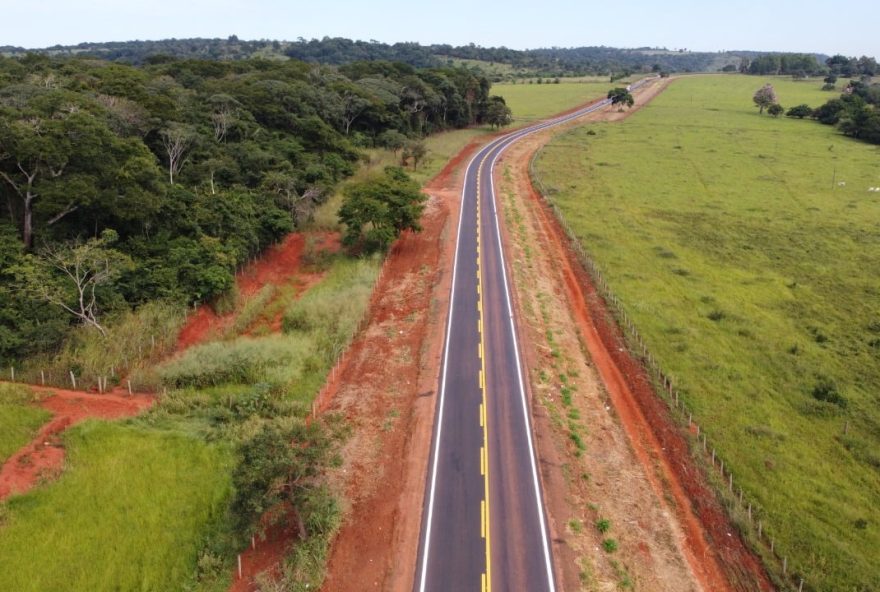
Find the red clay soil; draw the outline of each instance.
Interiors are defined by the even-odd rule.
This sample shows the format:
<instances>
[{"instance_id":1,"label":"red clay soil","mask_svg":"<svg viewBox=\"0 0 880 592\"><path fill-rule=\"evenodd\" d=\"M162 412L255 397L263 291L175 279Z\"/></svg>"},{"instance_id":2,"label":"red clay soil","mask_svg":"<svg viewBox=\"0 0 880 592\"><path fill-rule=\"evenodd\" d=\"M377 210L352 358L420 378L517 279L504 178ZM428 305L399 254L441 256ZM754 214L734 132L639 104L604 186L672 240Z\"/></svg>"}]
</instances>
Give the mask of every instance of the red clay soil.
<instances>
[{"instance_id":1,"label":"red clay soil","mask_svg":"<svg viewBox=\"0 0 880 592\"><path fill-rule=\"evenodd\" d=\"M299 291L303 291L318 281L323 274L301 272L302 256L308 240L314 240L316 249L334 252L340 250L339 233L323 232L313 233L291 233L280 243L270 248L254 263L244 268L236 277L236 284L241 297L246 298L254 295L267 284L273 284L279 286L297 282ZM192 346L206 341L218 334L234 321L234 313L221 316L216 314L210 305L203 304L189 318L179 334L176 351L180 352ZM280 316L271 322L270 329L274 332L280 331Z\"/></svg>"},{"instance_id":2,"label":"red clay soil","mask_svg":"<svg viewBox=\"0 0 880 592\"><path fill-rule=\"evenodd\" d=\"M671 495L687 538L685 549L692 569L707 591L769 591L773 588L760 561L749 550L729 519L703 474L692 458L686 438L671 416L665 402L654 392L650 379L641 363L632 356L626 346L619 328L589 276L581 265L550 208L532 187L532 198L538 203L549 244L543 245L559 254L556 259L562 267L568 299L578 321L589 353L598 370L623 425L630 437L636 456L643 465L656 469L647 473L659 497Z\"/></svg>"},{"instance_id":3,"label":"red clay soil","mask_svg":"<svg viewBox=\"0 0 880 592\"><path fill-rule=\"evenodd\" d=\"M263 536L256 536L253 540L254 544L241 554L241 564L242 570L240 579L236 570L229 592L254 592L259 589L258 577L262 575L269 578L274 578L278 576L284 559L294 542L298 537L298 528L295 513L292 508L286 508L280 517L267 526Z\"/></svg>"},{"instance_id":4,"label":"red clay soil","mask_svg":"<svg viewBox=\"0 0 880 592\"><path fill-rule=\"evenodd\" d=\"M49 395L39 402L39 406L53 413L53 418L42 427L33 441L9 458L0 469L0 502L11 495L25 493L43 481L56 478L62 471L65 451L60 436L64 430L86 419L95 418L110 420L134 416L151 406L155 400L152 396L139 394L130 396L122 389L116 389L112 394L96 395L79 392L32 387L33 391Z\"/></svg>"}]
</instances>

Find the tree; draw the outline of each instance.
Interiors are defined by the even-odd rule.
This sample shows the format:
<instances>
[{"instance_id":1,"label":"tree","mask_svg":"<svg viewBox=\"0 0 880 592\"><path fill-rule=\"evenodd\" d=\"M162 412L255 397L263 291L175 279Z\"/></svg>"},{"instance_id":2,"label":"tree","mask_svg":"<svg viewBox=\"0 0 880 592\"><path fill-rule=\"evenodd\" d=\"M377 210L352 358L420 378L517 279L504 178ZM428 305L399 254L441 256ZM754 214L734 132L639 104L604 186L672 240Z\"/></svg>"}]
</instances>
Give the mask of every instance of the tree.
<instances>
[{"instance_id":1,"label":"tree","mask_svg":"<svg viewBox=\"0 0 880 592\"><path fill-rule=\"evenodd\" d=\"M170 184L174 185L174 176L179 172L186 160L187 154L192 146L195 137L192 131L185 126L179 124L175 124L161 131L160 133L162 144L165 150L168 160L169 180Z\"/></svg>"},{"instance_id":2,"label":"tree","mask_svg":"<svg viewBox=\"0 0 880 592\"><path fill-rule=\"evenodd\" d=\"M785 109L779 103L774 103L768 107L768 113L775 118L779 116L784 113Z\"/></svg>"},{"instance_id":3,"label":"tree","mask_svg":"<svg viewBox=\"0 0 880 592\"><path fill-rule=\"evenodd\" d=\"M825 83L829 84L833 86L837 82L838 78L838 76L832 73L828 75L823 79Z\"/></svg>"},{"instance_id":4,"label":"tree","mask_svg":"<svg viewBox=\"0 0 880 592\"><path fill-rule=\"evenodd\" d=\"M304 539L310 533L306 532L306 523L314 524L306 510L310 491L318 486L317 478L333 450L332 441L327 429L316 422L297 421L293 422L278 421L263 423L259 431L239 445L237 452L239 459L232 476L235 492L232 504L237 530L251 534L250 530L265 514L283 502L291 502L297 509L300 534Z\"/></svg>"},{"instance_id":5,"label":"tree","mask_svg":"<svg viewBox=\"0 0 880 592\"><path fill-rule=\"evenodd\" d=\"M421 191L419 185L407 176L401 167L386 167L382 174L376 175L364 181L348 185L343 192L343 203L339 211L339 219L347 227L343 239L344 244L354 247L360 245L369 250L385 249L403 230L420 231L419 221L427 198Z\"/></svg>"},{"instance_id":6,"label":"tree","mask_svg":"<svg viewBox=\"0 0 880 592\"><path fill-rule=\"evenodd\" d=\"M497 96L490 97L486 115L486 122L490 124L493 128L500 128L509 125L512 121L512 114L511 110L507 105L503 97Z\"/></svg>"},{"instance_id":7,"label":"tree","mask_svg":"<svg viewBox=\"0 0 880 592\"><path fill-rule=\"evenodd\" d=\"M212 107L211 117L214 133L214 139L218 142L224 142L231 126L241 105L239 101L227 94L218 94L212 96L207 99L207 103Z\"/></svg>"},{"instance_id":8,"label":"tree","mask_svg":"<svg viewBox=\"0 0 880 592\"><path fill-rule=\"evenodd\" d=\"M777 96L772 85L768 83L766 84L756 92L753 98L754 103L760 108L760 114L763 114L765 109L778 102Z\"/></svg>"},{"instance_id":9,"label":"tree","mask_svg":"<svg viewBox=\"0 0 880 592\"><path fill-rule=\"evenodd\" d=\"M64 244L44 247L39 256L29 256L29 261L15 270L28 291L39 299L59 307L86 325L93 327L106 337L106 331L99 321L99 301L100 291L114 282L126 271L132 268L132 260L126 255L110 247L119 238L114 230L105 230L100 237L90 239L86 242L76 241Z\"/></svg>"},{"instance_id":10,"label":"tree","mask_svg":"<svg viewBox=\"0 0 880 592\"><path fill-rule=\"evenodd\" d=\"M808 104L802 104L797 106L790 108L786 114L786 116L791 117L795 117L801 119L812 116L813 110Z\"/></svg>"},{"instance_id":11,"label":"tree","mask_svg":"<svg viewBox=\"0 0 880 592\"><path fill-rule=\"evenodd\" d=\"M608 91L607 98L611 100L611 105L617 105L631 107L634 105L634 99L633 97L627 88L618 87Z\"/></svg>"},{"instance_id":12,"label":"tree","mask_svg":"<svg viewBox=\"0 0 880 592\"><path fill-rule=\"evenodd\" d=\"M414 140L406 143L401 158L401 163L404 167L408 161L412 159L413 165L413 170L417 170L418 163L422 161L427 154L427 149L423 141Z\"/></svg>"},{"instance_id":13,"label":"tree","mask_svg":"<svg viewBox=\"0 0 880 592\"><path fill-rule=\"evenodd\" d=\"M407 141L407 137L396 129L391 129L383 132L378 136L377 140L379 144L387 149L392 151L395 156L401 150L406 146Z\"/></svg>"}]
</instances>

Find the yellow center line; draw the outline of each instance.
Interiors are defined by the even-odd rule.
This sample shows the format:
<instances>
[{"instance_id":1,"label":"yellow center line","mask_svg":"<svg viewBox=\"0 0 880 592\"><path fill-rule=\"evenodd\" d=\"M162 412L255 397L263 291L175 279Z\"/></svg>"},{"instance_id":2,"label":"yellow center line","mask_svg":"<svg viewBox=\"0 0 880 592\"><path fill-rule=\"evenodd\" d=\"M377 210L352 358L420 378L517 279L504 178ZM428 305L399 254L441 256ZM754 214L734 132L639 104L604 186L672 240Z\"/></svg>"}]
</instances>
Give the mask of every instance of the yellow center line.
<instances>
[{"instance_id":1,"label":"yellow center line","mask_svg":"<svg viewBox=\"0 0 880 592\"><path fill-rule=\"evenodd\" d=\"M480 189L481 169L488 155L480 162L477 172L477 186L476 199L477 213L476 217L477 229L476 237L477 251L477 260L476 265L478 305L478 330L480 339L478 353L480 361L479 380L482 398L480 406L480 423L483 430L483 445L481 449L481 472L484 477L484 499L481 503L481 533L486 542L486 573L482 574L481 581L481 592L491 592L491 539L490 516L489 477L488 431L488 413L486 379L485 348L483 328L483 296L480 259L481 231L481 193Z\"/></svg>"}]
</instances>

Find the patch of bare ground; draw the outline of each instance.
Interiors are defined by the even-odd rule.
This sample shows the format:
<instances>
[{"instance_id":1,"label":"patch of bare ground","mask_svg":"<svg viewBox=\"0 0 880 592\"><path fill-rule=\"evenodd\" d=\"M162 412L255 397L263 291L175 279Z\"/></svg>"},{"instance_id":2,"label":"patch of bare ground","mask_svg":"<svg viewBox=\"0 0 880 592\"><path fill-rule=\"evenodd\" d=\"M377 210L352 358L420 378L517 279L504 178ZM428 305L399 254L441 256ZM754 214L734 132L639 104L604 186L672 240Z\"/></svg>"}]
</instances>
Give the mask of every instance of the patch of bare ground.
<instances>
[{"instance_id":1,"label":"patch of bare ground","mask_svg":"<svg viewBox=\"0 0 880 592\"><path fill-rule=\"evenodd\" d=\"M53 388L31 387L33 391L42 397L37 405L53 413L53 417L41 427L34 439L8 459L0 468L0 501L14 494L22 494L43 482L53 480L61 474L64 465L65 451L61 437L63 431L80 422L90 418L117 419L137 415L151 406L155 400L153 396L140 394L129 396L124 389L115 389L112 393L99 395Z\"/></svg>"},{"instance_id":2,"label":"patch of bare ground","mask_svg":"<svg viewBox=\"0 0 880 592\"><path fill-rule=\"evenodd\" d=\"M324 591L379 590L402 592L412 589L419 537L423 496L451 277L455 228L460 202L462 164L477 148L476 142L457 155L425 189L430 196L422 222L423 232L404 235L395 243L384 264L382 276L370 306L367 327L353 343L338 374L321 395L320 409L343 413L352 426L352 434L343 451L344 463L332 476L333 486L347 502L343 523L331 549Z\"/></svg>"},{"instance_id":3,"label":"patch of bare ground","mask_svg":"<svg viewBox=\"0 0 880 592\"><path fill-rule=\"evenodd\" d=\"M740 540L689 454L684 438L650 388L650 382L614 334L617 329L575 258L552 214L532 187L527 171L531 155L559 129L531 136L507 150L496 173L505 237L530 379L535 430L558 577L563 590L613 590L621 588L652 591L736 591L772 589L761 566ZM649 101L669 83L662 80L634 93L639 105ZM630 114L609 108L587 116L587 120L616 121ZM612 538L618 549L609 553L602 544ZM596 524L607 519L608 531L602 534Z\"/></svg>"}]
</instances>

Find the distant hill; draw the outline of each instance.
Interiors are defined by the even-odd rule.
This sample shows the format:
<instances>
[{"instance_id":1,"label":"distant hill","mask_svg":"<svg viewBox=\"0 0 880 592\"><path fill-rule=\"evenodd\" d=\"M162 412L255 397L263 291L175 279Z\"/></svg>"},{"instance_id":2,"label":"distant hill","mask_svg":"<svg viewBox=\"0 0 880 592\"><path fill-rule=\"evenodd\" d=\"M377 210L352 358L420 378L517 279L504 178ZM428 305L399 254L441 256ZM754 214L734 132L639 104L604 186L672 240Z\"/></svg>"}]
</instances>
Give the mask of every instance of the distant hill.
<instances>
[{"instance_id":1,"label":"distant hill","mask_svg":"<svg viewBox=\"0 0 880 592\"><path fill-rule=\"evenodd\" d=\"M224 60L295 58L303 61L338 65L364 60L382 60L403 62L418 67L435 67L465 61L469 67L482 69L495 80L519 76L556 76L598 74L627 71L707 72L720 70L726 66L739 68L743 60L750 60L763 55L782 55L772 52L744 51L714 52L696 52L645 47L627 49L607 47L548 48L517 50L501 47L434 45L423 45L411 42L388 44L371 41L357 41L343 38L301 39L294 41L262 40L245 41L231 36L225 39L217 38L169 39L154 41L132 41L101 43L83 43L73 46L56 46L34 50L8 46L0 47L0 55L13 56L33 52L57 56L81 56L136 64L159 61L164 57ZM828 56L812 53L822 65Z\"/></svg>"}]
</instances>

